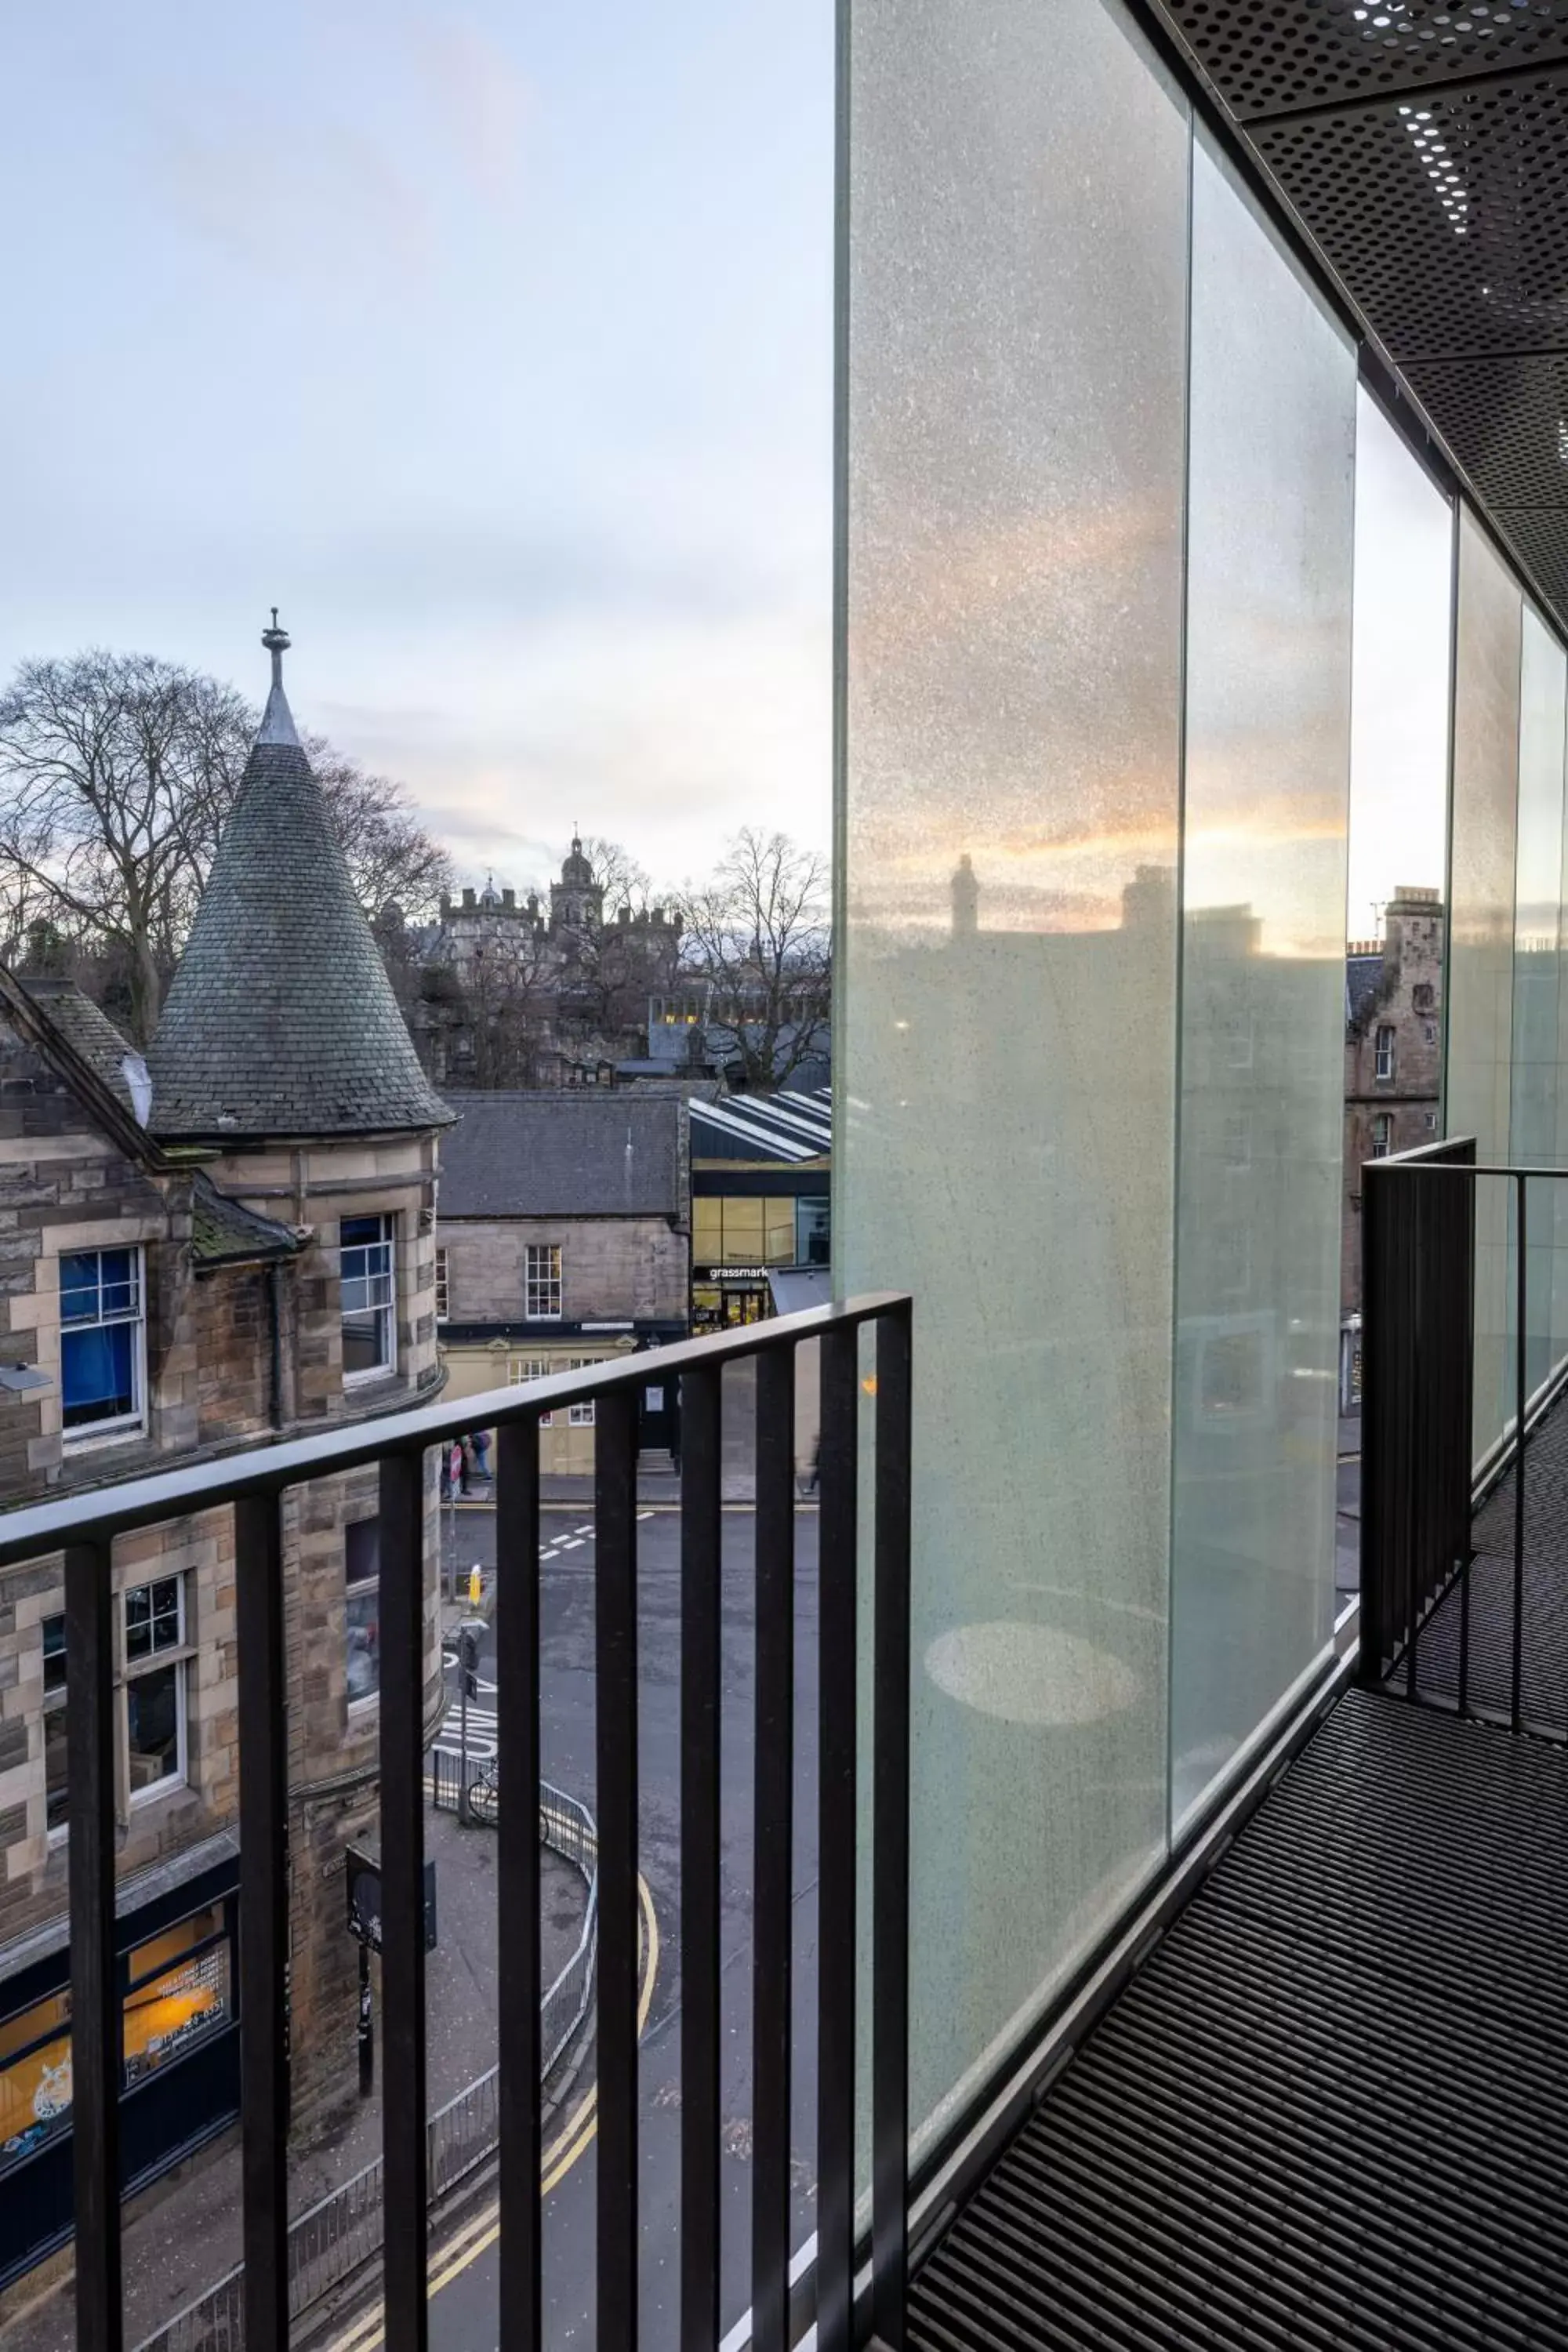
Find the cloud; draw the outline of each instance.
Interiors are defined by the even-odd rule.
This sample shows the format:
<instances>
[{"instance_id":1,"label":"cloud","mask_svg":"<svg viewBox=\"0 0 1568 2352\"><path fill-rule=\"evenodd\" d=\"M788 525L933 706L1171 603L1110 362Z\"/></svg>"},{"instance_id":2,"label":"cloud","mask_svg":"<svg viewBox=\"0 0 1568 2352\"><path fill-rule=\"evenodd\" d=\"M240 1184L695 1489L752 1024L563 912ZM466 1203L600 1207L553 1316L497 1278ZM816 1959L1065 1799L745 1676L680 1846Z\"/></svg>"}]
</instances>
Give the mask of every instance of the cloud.
<instances>
[{"instance_id":1,"label":"cloud","mask_svg":"<svg viewBox=\"0 0 1568 2352\"><path fill-rule=\"evenodd\" d=\"M373 136L347 122L257 121L237 100L216 126L209 116L201 129L182 119L163 126L156 172L176 218L195 235L265 277L313 284L338 296L367 277L392 281L400 273L426 271L434 247L430 218L417 183Z\"/></svg>"},{"instance_id":2,"label":"cloud","mask_svg":"<svg viewBox=\"0 0 1568 2352\"><path fill-rule=\"evenodd\" d=\"M521 189L525 128L538 103L533 85L505 51L472 20L420 16L408 27L409 43L435 114L455 155L479 194L497 210L510 209Z\"/></svg>"}]
</instances>

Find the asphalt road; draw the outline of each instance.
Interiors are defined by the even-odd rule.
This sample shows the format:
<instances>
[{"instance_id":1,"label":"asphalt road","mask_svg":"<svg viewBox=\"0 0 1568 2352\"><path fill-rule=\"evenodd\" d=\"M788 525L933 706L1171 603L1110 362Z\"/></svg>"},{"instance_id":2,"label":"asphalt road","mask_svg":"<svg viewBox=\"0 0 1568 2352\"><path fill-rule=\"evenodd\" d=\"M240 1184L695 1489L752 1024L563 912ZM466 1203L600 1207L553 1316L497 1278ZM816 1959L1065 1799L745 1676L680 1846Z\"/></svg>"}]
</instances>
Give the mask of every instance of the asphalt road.
<instances>
[{"instance_id":1,"label":"asphalt road","mask_svg":"<svg viewBox=\"0 0 1568 2352\"><path fill-rule=\"evenodd\" d=\"M639 1746L642 1867L658 1928L658 1959L641 2048L641 2340L650 2352L677 2352L680 2002L679 1937L679 1516L661 1509L639 1523ZM749 2301L749 2150L753 1617L751 1512L725 1511L721 1790L724 2115L722 2310L727 2326ZM551 1511L542 1531L553 1556L542 1561L542 1750L544 1777L595 1804L594 1548L590 1513ZM567 2143L545 2201L545 2293L548 2342L554 2346L594 2347L595 2142L569 2126L592 2076L590 2063L546 2138ZM797 1984L810 1984L815 1960L816 1519L805 1509L798 1517L795 1903ZM480 2216L431 2267L430 2342L434 2352L489 2352L498 2341L498 2258L492 2217ZM809 2228L815 2098L815 2016L797 2000L795 2090L798 2225ZM458 1559L493 1565L494 1521L487 1513L465 1512L458 1520ZM475 1732L487 1742L504 1736L506 1692L481 1686ZM372 2352L379 2335L361 2323L339 2336L344 2352ZM481 1685L494 1685L494 1660L487 1643L480 1658ZM450 2094L433 2081L434 2102Z\"/></svg>"}]
</instances>

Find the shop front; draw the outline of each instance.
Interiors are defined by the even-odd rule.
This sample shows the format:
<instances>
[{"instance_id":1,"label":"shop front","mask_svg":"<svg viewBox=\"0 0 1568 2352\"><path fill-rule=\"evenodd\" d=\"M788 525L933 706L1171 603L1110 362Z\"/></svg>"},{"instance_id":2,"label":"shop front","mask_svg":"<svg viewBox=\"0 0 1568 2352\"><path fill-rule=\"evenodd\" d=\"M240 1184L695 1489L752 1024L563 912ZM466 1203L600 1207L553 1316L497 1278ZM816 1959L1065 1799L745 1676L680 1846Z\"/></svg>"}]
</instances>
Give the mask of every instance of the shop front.
<instances>
[{"instance_id":1,"label":"shop front","mask_svg":"<svg viewBox=\"0 0 1568 2352\"><path fill-rule=\"evenodd\" d=\"M122 2186L127 2193L145 2185L238 2117L240 2091L237 1943L238 1858L231 1841L221 1838L200 1851L209 1858L173 1885L167 1865L121 1889L116 1961L122 2026L120 2116ZM73 2225L69 1944L55 1934L36 1956L24 1945L0 1986L0 2287L18 2276L68 2239Z\"/></svg>"},{"instance_id":2,"label":"shop front","mask_svg":"<svg viewBox=\"0 0 1568 2352\"><path fill-rule=\"evenodd\" d=\"M694 1335L719 1329L737 1328L763 1320L773 1312L766 1264L733 1264L721 1262L692 1265L692 1327Z\"/></svg>"}]
</instances>

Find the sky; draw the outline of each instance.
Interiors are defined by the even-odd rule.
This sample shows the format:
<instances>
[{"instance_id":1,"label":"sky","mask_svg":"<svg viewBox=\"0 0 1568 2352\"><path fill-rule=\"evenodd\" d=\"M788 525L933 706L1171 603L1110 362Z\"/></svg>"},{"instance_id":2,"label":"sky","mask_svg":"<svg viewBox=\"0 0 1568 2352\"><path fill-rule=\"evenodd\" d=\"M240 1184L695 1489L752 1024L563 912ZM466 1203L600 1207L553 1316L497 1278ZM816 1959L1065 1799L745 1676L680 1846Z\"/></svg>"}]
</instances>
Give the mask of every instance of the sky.
<instances>
[{"instance_id":1,"label":"sky","mask_svg":"<svg viewBox=\"0 0 1568 2352\"><path fill-rule=\"evenodd\" d=\"M620 0L568 8L279 0L261 12L86 0L71 8L0 11L0 81L30 98L8 115L0 200L29 234L10 243L0 442L7 453L0 676L19 658L97 643L158 653L264 692L259 632L274 602L295 640L287 676L297 719L410 788L468 878L535 881L561 857L573 827L622 840L660 881L704 872L725 834L752 822L824 847L829 835L832 0L684 0L670 12Z\"/></svg>"},{"instance_id":2,"label":"sky","mask_svg":"<svg viewBox=\"0 0 1568 2352\"><path fill-rule=\"evenodd\" d=\"M264 692L259 631L273 602L294 636L288 682L300 722L405 784L468 881L540 882L576 828L619 840L666 885L702 873L726 835L749 822L826 848L830 832L832 0L592 0L574 9L289 0L252 15L177 0L81 0L70 9L0 11L0 78L28 95L0 149L0 200L29 233L11 245L0 435L6 463L0 666L92 643L154 652ZM1447 705L1447 518L1438 496L1366 399L1360 411L1350 932L1370 931L1395 883L1442 881L1442 738Z\"/></svg>"},{"instance_id":3,"label":"sky","mask_svg":"<svg viewBox=\"0 0 1568 2352\"><path fill-rule=\"evenodd\" d=\"M1363 393L1358 403L1352 717L1352 773L1347 936L1362 940L1382 936L1382 908L1399 885L1444 888L1449 682L1452 517L1448 505L1372 399Z\"/></svg>"}]
</instances>

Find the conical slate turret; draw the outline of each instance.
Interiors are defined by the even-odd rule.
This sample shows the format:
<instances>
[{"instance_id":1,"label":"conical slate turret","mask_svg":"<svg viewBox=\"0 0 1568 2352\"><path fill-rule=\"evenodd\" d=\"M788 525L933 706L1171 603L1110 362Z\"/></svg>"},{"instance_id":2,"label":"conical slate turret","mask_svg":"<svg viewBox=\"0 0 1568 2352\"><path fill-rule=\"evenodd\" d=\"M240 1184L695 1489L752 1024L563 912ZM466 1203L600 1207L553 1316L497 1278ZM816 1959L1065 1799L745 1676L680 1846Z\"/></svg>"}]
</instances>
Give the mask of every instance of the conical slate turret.
<instances>
[{"instance_id":1,"label":"conical slate turret","mask_svg":"<svg viewBox=\"0 0 1568 2352\"><path fill-rule=\"evenodd\" d=\"M281 657L289 642L274 612L262 643L272 656L272 683L264 716L148 1057L153 1084L151 1129L163 1139L214 1140L404 1131L444 1126L452 1118L423 1073L331 824L325 801L299 739L282 684Z\"/></svg>"}]
</instances>

